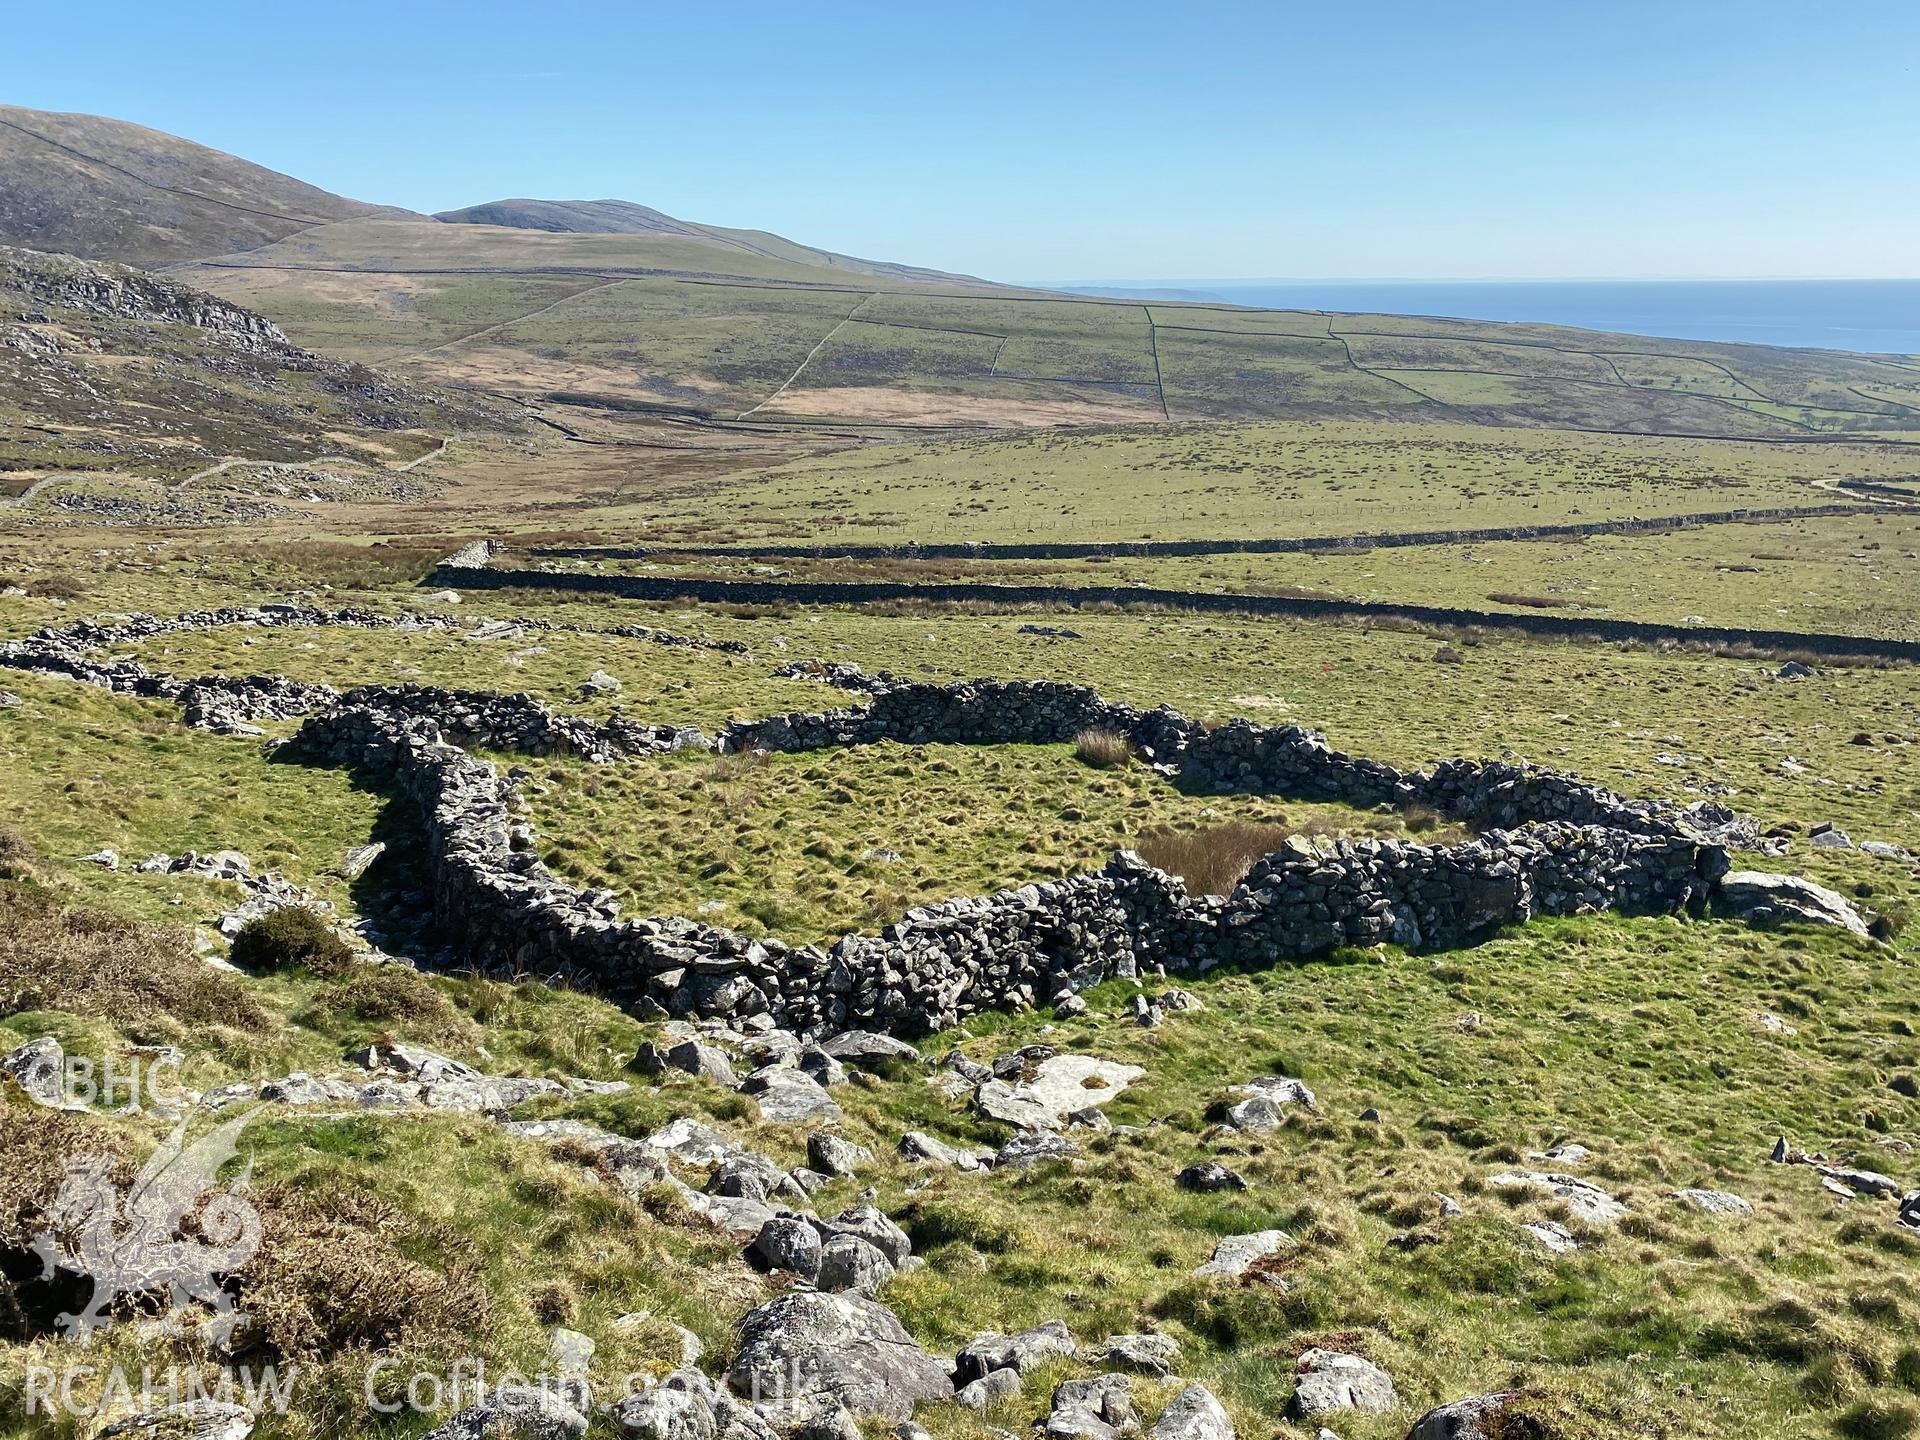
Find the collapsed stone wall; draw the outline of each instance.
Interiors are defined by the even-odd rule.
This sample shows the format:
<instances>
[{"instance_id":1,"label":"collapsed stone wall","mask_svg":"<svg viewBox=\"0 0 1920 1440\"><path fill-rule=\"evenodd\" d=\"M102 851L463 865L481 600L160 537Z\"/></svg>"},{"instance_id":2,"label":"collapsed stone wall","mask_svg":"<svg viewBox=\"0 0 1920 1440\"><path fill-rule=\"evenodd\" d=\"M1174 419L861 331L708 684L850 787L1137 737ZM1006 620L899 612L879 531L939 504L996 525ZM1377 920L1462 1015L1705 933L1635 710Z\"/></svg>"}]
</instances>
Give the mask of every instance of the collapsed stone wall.
<instances>
[{"instance_id":1,"label":"collapsed stone wall","mask_svg":"<svg viewBox=\"0 0 1920 1440\"><path fill-rule=\"evenodd\" d=\"M479 747L539 756L564 755L601 762L692 747L706 749L712 743L695 727L646 724L618 717L604 723L560 713L526 695L411 684L362 686L339 697L340 704L434 722L447 741L462 748Z\"/></svg>"},{"instance_id":2,"label":"collapsed stone wall","mask_svg":"<svg viewBox=\"0 0 1920 1440\"><path fill-rule=\"evenodd\" d=\"M1156 968L1180 973L1314 955L1336 946L1391 941L1419 949L1452 947L1533 916L1611 909L1668 913L1702 906L1725 870L1728 811L1635 801L1558 771L1454 761L1413 773L1341 752L1296 725L1272 730L1241 720L1210 729L1164 706L1142 711L1070 683L984 680L943 687L828 666L820 678L871 697L868 706L732 724L713 740L690 728L562 716L529 697L419 685L371 685L345 694L276 676L182 680L96 651L162 633L217 624L455 627L445 618L274 607L68 626L0 646L0 663L66 675L117 691L178 699L196 722L243 732L240 716L286 716L325 706L279 753L286 759L355 768L408 797L422 813L434 915L457 960L485 971L561 978L646 1010L735 1019L762 1013L795 1030L868 1027L915 1032L944 1028L980 1010L1046 1003L1091 984ZM1200 793L1249 791L1363 806L1425 804L1485 830L1474 842L1448 847L1377 841L1289 844L1258 863L1231 897L1189 897L1180 881L1122 852L1102 872L914 909L877 935L846 935L827 947L758 940L682 916L621 920L613 893L572 888L540 863L515 783L462 746L605 760L693 747L719 753L751 749L802 750L871 743L1059 743L1090 727L1120 731L1173 782Z\"/></svg>"},{"instance_id":3,"label":"collapsed stone wall","mask_svg":"<svg viewBox=\"0 0 1920 1440\"><path fill-rule=\"evenodd\" d=\"M458 960L484 971L563 978L647 1010L730 1019L764 1013L794 1030L867 1027L916 1033L946 1027L980 1010L1046 1003L1097 982L1158 967L1177 974L1314 955L1338 946L1392 941L1417 949L1450 948L1530 917L1607 910L1665 913L1702 908L1728 864L1724 848L1701 837L1684 813L1629 801L1570 777L1512 767L1445 766L1412 775L1341 754L1298 726L1271 732L1240 722L1211 733L1171 711L1112 706L1087 689L1048 682L982 682L955 687L903 684L877 694L872 707L732 726L710 749L803 749L887 740L989 743L1054 742L1097 722L1152 740L1175 778L1200 754L1204 782L1314 798L1452 797L1460 810L1516 816L1524 828L1493 829L1464 845L1444 847L1396 841L1312 843L1296 839L1259 863L1230 897L1190 897L1179 880L1124 852L1099 873L916 908L877 935L846 935L827 947L751 939L683 916L621 920L611 892L574 890L539 863L514 783L447 741L430 714L351 703L309 721L281 753L286 759L359 768L410 797L423 816L436 915ZM1622 815L1635 824L1576 823L1569 815Z\"/></svg>"},{"instance_id":4,"label":"collapsed stone wall","mask_svg":"<svg viewBox=\"0 0 1920 1440\"><path fill-rule=\"evenodd\" d=\"M103 652L163 636L225 627L310 628L334 626L415 633L462 633L454 617L431 614L389 614L357 607L333 609L300 605L270 605L193 611L167 617L136 613L110 623L83 620L38 631L21 640L0 642L0 667L62 676L120 693L179 702L188 726L226 735L259 735L258 721L288 719L322 709L341 698L333 686L274 675L177 677ZM699 734L684 727L648 726L616 718L605 724L559 714L528 696L410 685L366 688L353 692L355 703L383 705L411 715L431 716L462 742L540 754L565 754L605 760L678 748ZM596 634L744 654L742 642L699 639L637 625L598 630L575 624L524 618L502 623L525 630Z\"/></svg>"}]
</instances>

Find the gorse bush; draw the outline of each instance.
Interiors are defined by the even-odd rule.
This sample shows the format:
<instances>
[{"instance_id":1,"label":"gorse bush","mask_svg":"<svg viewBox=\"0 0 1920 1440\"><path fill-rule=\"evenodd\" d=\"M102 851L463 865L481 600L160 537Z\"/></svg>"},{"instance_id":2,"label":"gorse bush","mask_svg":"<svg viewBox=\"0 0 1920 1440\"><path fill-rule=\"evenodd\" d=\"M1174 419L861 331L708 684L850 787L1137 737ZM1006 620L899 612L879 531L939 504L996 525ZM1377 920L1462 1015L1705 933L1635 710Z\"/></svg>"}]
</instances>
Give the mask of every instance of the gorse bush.
<instances>
[{"instance_id":1,"label":"gorse bush","mask_svg":"<svg viewBox=\"0 0 1920 1440\"><path fill-rule=\"evenodd\" d=\"M1117 768L1128 763L1134 757L1134 748L1129 738L1118 732L1103 728L1087 728L1075 736L1075 754L1078 759L1094 768L1105 769Z\"/></svg>"},{"instance_id":2,"label":"gorse bush","mask_svg":"<svg viewBox=\"0 0 1920 1440\"><path fill-rule=\"evenodd\" d=\"M230 953L231 962L244 969L258 971L301 969L320 977L335 978L346 974L354 964L353 952L315 912L297 906L286 907L248 922L234 938Z\"/></svg>"}]
</instances>

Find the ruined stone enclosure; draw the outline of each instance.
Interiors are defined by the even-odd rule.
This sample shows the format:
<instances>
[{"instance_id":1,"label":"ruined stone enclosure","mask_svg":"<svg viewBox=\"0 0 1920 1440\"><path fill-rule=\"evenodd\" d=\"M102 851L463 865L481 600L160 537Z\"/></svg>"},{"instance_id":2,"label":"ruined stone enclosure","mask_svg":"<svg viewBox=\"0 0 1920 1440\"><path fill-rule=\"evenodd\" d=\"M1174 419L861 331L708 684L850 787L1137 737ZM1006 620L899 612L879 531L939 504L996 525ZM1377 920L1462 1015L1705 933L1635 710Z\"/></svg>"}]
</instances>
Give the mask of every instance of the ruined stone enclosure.
<instances>
[{"instance_id":1,"label":"ruined stone enclosure","mask_svg":"<svg viewBox=\"0 0 1920 1440\"><path fill-rule=\"evenodd\" d=\"M1711 899L1745 830L1726 810L1635 801L1557 770L1453 760L1412 772L1336 751L1312 731L1235 721L1210 729L1169 709L1110 704L1088 688L1049 682L980 680L942 687L827 666L797 670L864 695L865 704L732 724L711 738L690 727L593 721L557 713L529 697L406 684L339 692L278 677L176 679L97 652L145 633L215 625L440 625L448 622L343 611L268 609L69 627L0 647L0 662L182 702L189 724L245 734L250 719L313 714L273 755L278 762L345 767L419 810L432 912L453 964L586 986L641 1012L766 1021L801 1031L865 1027L913 1034L943 1028L985 1009L1056 1004L1106 978L1266 964L1386 941L1422 951L1457 946L1531 917L1611 910L1636 913L1699 912ZM1363 807L1425 807L1478 832L1467 844L1291 839L1224 897L1189 895L1181 881L1122 851L1101 871L913 909L877 934L847 934L827 947L758 940L681 915L623 919L610 894L569 886L540 862L515 779L463 746L605 761L670 751L814 750L875 744L1057 744L1089 729L1113 732L1183 792L1201 796L1239 792Z\"/></svg>"}]
</instances>

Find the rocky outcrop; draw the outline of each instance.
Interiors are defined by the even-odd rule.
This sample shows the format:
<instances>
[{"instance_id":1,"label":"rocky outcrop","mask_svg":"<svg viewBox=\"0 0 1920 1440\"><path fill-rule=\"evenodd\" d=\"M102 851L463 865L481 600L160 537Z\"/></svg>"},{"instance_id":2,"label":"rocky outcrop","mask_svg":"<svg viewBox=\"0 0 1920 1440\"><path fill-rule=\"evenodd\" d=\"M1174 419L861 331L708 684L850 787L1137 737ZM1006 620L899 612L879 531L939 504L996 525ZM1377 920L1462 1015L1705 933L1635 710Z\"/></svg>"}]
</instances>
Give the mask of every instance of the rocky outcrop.
<instances>
[{"instance_id":1,"label":"rocky outcrop","mask_svg":"<svg viewBox=\"0 0 1920 1440\"><path fill-rule=\"evenodd\" d=\"M852 1416L873 1415L896 1421L907 1419L918 1402L951 1400L954 1391L947 1364L919 1347L887 1306L858 1295L792 1292L750 1311L739 1324L740 1348L725 1380L735 1394L771 1408L796 1426L827 1419L842 1411Z\"/></svg>"},{"instance_id":2,"label":"rocky outcrop","mask_svg":"<svg viewBox=\"0 0 1920 1440\"><path fill-rule=\"evenodd\" d=\"M1724 913L1762 927L1791 923L1843 929L1863 939L1871 939L1867 924L1844 898L1831 889L1800 877L1765 872L1741 870L1723 875L1716 896L1716 907Z\"/></svg>"},{"instance_id":3,"label":"rocky outcrop","mask_svg":"<svg viewBox=\"0 0 1920 1440\"><path fill-rule=\"evenodd\" d=\"M0 289L13 290L42 304L115 319L187 324L248 350L293 349L285 334L269 320L226 300L136 269L92 263L72 257L0 247Z\"/></svg>"}]
</instances>

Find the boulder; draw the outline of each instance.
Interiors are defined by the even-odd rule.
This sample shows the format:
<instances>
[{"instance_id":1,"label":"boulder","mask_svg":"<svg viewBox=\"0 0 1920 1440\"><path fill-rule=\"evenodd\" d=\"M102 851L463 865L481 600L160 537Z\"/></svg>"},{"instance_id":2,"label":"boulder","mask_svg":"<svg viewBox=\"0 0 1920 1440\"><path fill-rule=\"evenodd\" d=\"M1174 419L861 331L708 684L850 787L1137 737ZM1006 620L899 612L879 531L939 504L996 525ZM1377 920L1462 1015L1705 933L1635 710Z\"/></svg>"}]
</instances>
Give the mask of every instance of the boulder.
<instances>
[{"instance_id":1,"label":"boulder","mask_svg":"<svg viewBox=\"0 0 1920 1440\"><path fill-rule=\"evenodd\" d=\"M887 1035L858 1029L839 1032L820 1042L818 1048L833 1059L852 1064L868 1064L889 1059L917 1063L921 1060L920 1052L911 1045Z\"/></svg>"},{"instance_id":2,"label":"boulder","mask_svg":"<svg viewBox=\"0 0 1920 1440\"><path fill-rule=\"evenodd\" d=\"M797 1423L829 1415L837 1409L898 1421L908 1419L917 1403L950 1400L954 1394L947 1363L919 1347L887 1306L858 1295L795 1291L754 1309L739 1322L740 1348L725 1380L736 1395L773 1404Z\"/></svg>"},{"instance_id":3,"label":"boulder","mask_svg":"<svg viewBox=\"0 0 1920 1440\"><path fill-rule=\"evenodd\" d=\"M1260 1134L1271 1132L1284 1123L1284 1113L1280 1106L1266 1096L1257 1094L1245 1097L1229 1106L1225 1114L1225 1123L1242 1132Z\"/></svg>"},{"instance_id":4,"label":"boulder","mask_svg":"<svg viewBox=\"0 0 1920 1440\"><path fill-rule=\"evenodd\" d=\"M1064 1381L1056 1387L1045 1431L1050 1440L1111 1440L1139 1431L1138 1417L1132 1403L1129 1378L1120 1374L1106 1374L1086 1379Z\"/></svg>"},{"instance_id":5,"label":"boulder","mask_svg":"<svg viewBox=\"0 0 1920 1440\"><path fill-rule=\"evenodd\" d=\"M1245 1274L1257 1261L1295 1246L1295 1241L1285 1232L1275 1228L1243 1235L1224 1237L1217 1242L1210 1259L1192 1272L1198 1276L1238 1277Z\"/></svg>"},{"instance_id":6,"label":"boulder","mask_svg":"<svg viewBox=\"0 0 1920 1440\"><path fill-rule=\"evenodd\" d=\"M875 1158L872 1151L845 1138L823 1130L816 1130L809 1135L807 1144L808 1164L813 1169L829 1176L841 1177L852 1176L861 1168L872 1163Z\"/></svg>"},{"instance_id":7,"label":"boulder","mask_svg":"<svg viewBox=\"0 0 1920 1440\"><path fill-rule=\"evenodd\" d=\"M742 1087L753 1098L762 1118L777 1123L836 1123L844 1116L841 1107L831 1098L821 1082L800 1069L786 1066L773 1066L754 1072Z\"/></svg>"},{"instance_id":8,"label":"boulder","mask_svg":"<svg viewBox=\"0 0 1920 1440\"><path fill-rule=\"evenodd\" d=\"M896 1274L896 1268L878 1247L857 1235L842 1234L831 1237L822 1247L814 1280L820 1290L837 1293L851 1293L871 1298Z\"/></svg>"},{"instance_id":9,"label":"boulder","mask_svg":"<svg viewBox=\"0 0 1920 1440\"><path fill-rule=\"evenodd\" d=\"M895 1268L902 1266L912 1254L911 1241L905 1232L874 1205L863 1202L848 1208L832 1220L814 1222L826 1238L847 1235L857 1236L877 1248Z\"/></svg>"},{"instance_id":10,"label":"boulder","mask_svg":"<svg viewBox=\"0 0 1920 1440\"><path fill-rule=\"evenodd\" d=\"M1385 1413L1399 1402L1391 1380L1384 1371L1366 1359L1348 1353L1315 1347L1304 1352L1297 1361L1296 1385L1289 1409L1294 1418L1309 1420L1348 1409L1369 1414Z\"/></svg>"},{"instance_id":11,"label":"boulder","mask_svg":"<svg viewBox=\"0 0 1920 1440\"><path fill-rule=\"evenodd\" d=\"M955 1394L955 1400L973 1410L984 1410L995 1403L1017 1396L1023 1387L1020 1373L1010 1368L991 1371L977 1379L962 1385Z\"/></svg>"},{"instance_id":12,"label":"boulder","mask_svg":"<svg viewBox=\"0 0 1920 1440\"><path fill-rule=\"evenodd\" d=\"M1203 1385L1191 1384L1181 1391L1167 1404L1149 1432L1150 1440L1235 1440L1235 1429L1220 1402Z\"/></svg>"},{"instance_id":13,"label":"boulder","mask_svg":"<svg viewBox=\"0 0 1920 1440\"><path fill-rule=\"evenodd\" d=\"M977 1337L957 1353L955 1367L955 1377L964 1384L1000 1370L1009 1370L1024 1374L1051 1359L1069 1357L1075 1352L1073 1339L1064 1321L1054 1320L1015 1335L988 1334Z\"/></svg>"},{"instance_id":14,"label":"boulder","mask_svg":"<svg viewBox=\"0 0 1920 1440\"><path fill-rule=\"evenodd\" d=\"M487 1078L474 1067L426 1049L403 1042L390 1041L385 1043L371 1043L348 1054L346 1060L370 1072L404 1076L424 1084L448 1081L476 1081Z\"/></svg>"},{"instance_id":15,"label":"boulder","mask_svg":"<svg viewBox=\"0 0 1920 1440\"><path fill-rule=\"evenodd\" d=\"M717 1427L713 1406L707 1397L693 1390L657 1385L625 1397L612 1407L611 1415L618 1433L633 1440L715 1440Z\"/></svg>"},{"instance_id":16,"label":"boulder","mask_svg":"<svg viewBox=\"0 0 1920 1440\"><path fill-rule=\"evenodd\" d=\"M1742 1197L1725 1191L1690 1187L1673 1191L1672 1196L1693 1208L1712 1215L1752 1215L1753 1206Z\"/></svg>"},{"instance_id":17,"label":"boulder","mask_svg":"<svg viewBox=\"0 0 1920 1440\"><path fill-rule=\"evenodd\" d=\"M480 1403L463 1410L452 1419L426 1433L422 1440L573 1440L586 1432L588 1419L555 1392L531 1386L501 1386Z\"/></svg>"},{"instance_id":18,"label":"boulder","mask_svg":"<svg viewBox=\"0 0 1920 1440\"><path fill-rule=\"evenodd\" d=\"M207 1397L203 1397L122 1418L105 1425L96 1432L96 1440L245 1440L256 1424L256 1416L243 1405Z\"/></svg>"},{"instance_id":19,"label":"boulder","mask_svg":"<svg viewBox=\"0 0 1920 1440\"><path fill-rule=\"evenodd\" d=\"M1089 1362L1118 1370L1127 1370L1163 1377L1171 1375L1180 1358L1180 1346L1173 1337L1154 1333L1131 1333L1108 1337L1099 1347L1092 1347Z\"/></svg>"},{"instance_id":20,"label":"boulder","mask_svg":"<svg viewBox=\"0 0 1920 1440\"><path fill-rule=\"evenodd\" d=\"M1079 1154L1079 1147L1072 1141L1062 1136L1041 1132L1023 1131L1008 1141L997 1154L995 1164L997 1168L1020 1169L1047 1162L1071 1160Z\"/></svg>"},{"instance_id":21,"label":"boulder","mask_svg":"<svg viewBox=\"0 0 1920 1440\"><path fill-rule=\"evenodd\" d=\"M1513 1392L1499 1392L1459 1400L1434 1408L1418 1419L1409 1430L1404 1440L1494 1440L1498 1418L1515 1398Z\"/></svg>"},{"instance_id":22,"label":"boulder","mask_svg":"<svg viewBox=\"0 0 1920 1440\"><path fill-rule=\"evenodd\" d=\"M1058 1127L1059 1119L1052 1110L1014 1085L998 1079L984 1082L974 1094L974 1107L982 1116L1000 1121L1022 1131L1031 1131Z\"/></svg>"},{"instance_id":23,"label":"boulder","mask_svg":"<svg viewBox=\"0 0 1920 1440\"><path fill-rule=\"evenodd\" d=\"M1263 1076L1233 1087L1233 1093L1263 1097L1278 1106L1300 1105L1310 1109L1317 1108L1317 1101L1313 1092L1301 1081L1295 1078L1280 1076Z\"/></svg>"},{"instance_id":24,"label":"boulder","mask_svg":"<svg viewBox=\"0 0 1920 1440\"><path fill-rule=\"evenodd\" d=\"M1576 1217L1586 1223L1597 1225L1614 1223L1628 1213L1626 1206L1593 1184L1569 1175L1530 1171L1505 1171L1489 1177L1488 1184L1500 1188L1518 1188L1540 1191L1566 1203Z\"/></svg>"},{"instance_id":25,"label":"boulder","mask_svg":"<svg viewBox=\"0 0 1920 1440\"><path fill-rule=\"evenodd\" d=\"M693 1075L706 1078L728 1088L735 1088L739 1082L725 1053L714 1047L689 1039L682 1041L665 1051L664 1060L667 1065Z\"/></svg>"},{"instance_id":26,"label":"boulder","mask_svg":"<svg viewBox=\"0 0 1920 1440\"><path fill-rule=\"evenodd\" d=\"M1567 1228L1555 1221L1542 1221L1524 1223L1520 1228L1545 1249L1554 1254L1565 1254L1574 1252L1579 1248L1577 1240Z\"/></svg>"},{"instance_id":27,"label":"boulder","mask_svg":"<svg viewBox=\"0 0 1920 1440\"><path fill-rule=\"evenodd\" d=\"M801 1071L824 1088L845 1083L848 1077L846 1066L840 1060L817 1047L807 1047L798 1052L795 1063Z\"/></svg>"},{"instance_id":28,"label":"boulder","mask_svg":"<svg viewBox=\"0 0 1920 1440\"><path fill-rule=\"evenodd\" d=\"M976 1152L959 1150L921 1132L910 1131L903 1135L899 1145L899 1152L905 1159L939 1165L964 1171L975 1171L987 1168L990 1157Z\"/></svg>"},{"instance_id":29,"label":"boulder","mask_svg":"<svg viewBox=\"0 0 1920 1440\"><path fill-rule=\"evenodd\" d=\"M1200 1192L1207 1192L1231 1189L1244 1191L1249 1188L1247 1181L1235 1171L1217 1161L1204 1161L1185 1167L1176 1178L1176 1183L1180 1188Z\"/></svg>"},{"instance_id":30,"label":"boulder","mask_svg":"<svg viewBox=\"0 0 1920 1440\"><path fill-rule=\"evenodd\" d=\"M820 1270L823 1246L819 1231L806 1220L791 1216L777 1216L762 1227L750 1248L751 1257L771 1270L791 1272L809 1280L815 1279Z\"/></svg>"},{"instance_id":31,"label":"boulder","mask_svg":"<svg viewBox=\"0 0 1920 1440\"><path fill-rule=\"evenodd\" d=\"M728 1136L714 1128L689 1117L682 1117L667 1124L648 1137L645 1143L663 1154L688 1165L713 1165L742 1148Z\"/></svg>"},{"instance_id":32,"label":"boulder","mask_svg":"<svg viewBox=\"0 0 1920 1440\"><path fill-rule=\"evenodd\" d=\"M0 1073L12 1079L29 1098L45 1106L59 1107L65 1103L65 1058L63 1048L53 1036L44 1036L15 1048L0 1063Z\"/></svg>"},{"instance_id":33,"label":"boulder","mask_svg":"<svg viewBox=\"0 0 1920 1440\"><path fill-rule=\"evenodd\" d=\"M1844 929L1864 940L1871 938L1865 921L1840 894L1804 878L1757 871L1731 871L1720 880L1716 895L1716 906L1721 912L1762 927L1788 923L1797 923Z\"/></svg>"}]
</instances>

